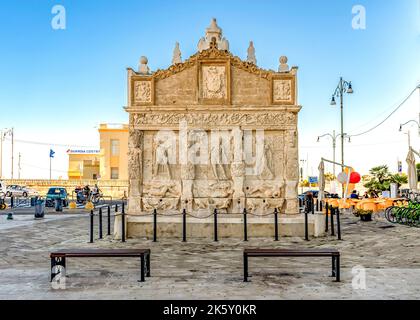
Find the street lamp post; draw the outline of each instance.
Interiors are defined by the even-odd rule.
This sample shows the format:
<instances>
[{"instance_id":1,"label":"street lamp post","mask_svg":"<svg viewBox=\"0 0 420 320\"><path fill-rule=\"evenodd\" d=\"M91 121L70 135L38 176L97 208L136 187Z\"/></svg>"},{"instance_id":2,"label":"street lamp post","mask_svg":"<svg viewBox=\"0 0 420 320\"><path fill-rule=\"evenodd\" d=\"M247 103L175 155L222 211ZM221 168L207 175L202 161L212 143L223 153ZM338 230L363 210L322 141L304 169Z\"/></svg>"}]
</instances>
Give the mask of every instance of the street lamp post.
<instances>
[{"instance_id":1,"label":"street lamp post","mask_svg":"<svg viewBox=\"0 0 420 320\"><path fill-rule=\"evenodd\" d=\"M343 106L343 99L344 93L352 94L353 90L351 82L346 81L341 77L340 76L340 80L332 96L331 102L330 104L334 106L335 105L336 105L335 97L339 97L340 99L341 124L341 161L342 169L344 169L344 137L345 139L344 132L344 127Z\"/></svg>"},{"instance_id":2,"label":"street lamp post","mask_svg":"<svg viewBox=\"0 0 420 320\"><path fill-rule=\"evenodd\" d=\"M306 161L307 160L301 159L300 162L301 162L300 171L301 188L301 193L303 193L303 166Z\"/></svg>"},{"instance_id":3,"label":"street lamp post","mask_svg":"<svg viewBox=\"0 0 420 320\"><path fill-rule=\"evenodd\" d=\"M317 142L319 142L321 138L326 137L326 136L331 137L332 141L333 151L333 162L337 161L336 160L335 158L336 152L336 139L341 136L345 138L347 137L351 138L346 134L344 132L343 136L342 134L336 134L334 129L333 134L327 133L317 137ZM333 174L335 177L335 163L333 166Z\"/></svg>"},{"instance_id":4,"label":"street lamp post","mask_svg":"<svg viewBox=\"0 0 420 320\"><path fill-rule=\"evenodd\" d=\"M5 138L7 135L11 136L11 159L12 163L11 168L11 178L13 179L13 173L14 151L14 129L12 128L10 129L5 129L5 131L1 131L1 135L0 139L1 143L0 165L0 178L2 175L2 166L3 146L3 142Z\"/></svg>"}]
</instances>

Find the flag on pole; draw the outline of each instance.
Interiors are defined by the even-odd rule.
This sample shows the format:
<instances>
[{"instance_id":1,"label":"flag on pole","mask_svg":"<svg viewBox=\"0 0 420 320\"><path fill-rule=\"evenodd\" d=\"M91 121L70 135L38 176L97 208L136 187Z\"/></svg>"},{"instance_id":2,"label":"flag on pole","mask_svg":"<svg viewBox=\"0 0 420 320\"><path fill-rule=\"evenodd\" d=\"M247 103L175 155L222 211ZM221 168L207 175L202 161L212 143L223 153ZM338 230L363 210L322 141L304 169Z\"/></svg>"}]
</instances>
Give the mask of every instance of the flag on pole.
<instances>
[{"instance_id":1,"label":"flag on pole","mask_svg":"<svg viewBox=\"0 0 420 320\"><path fill-rule=\"evenodd\" d=\"M50 156L48 157L53 158L54 158L54 156L55 152L51 149L50 150Z\"/></svg>"}]
</instances>

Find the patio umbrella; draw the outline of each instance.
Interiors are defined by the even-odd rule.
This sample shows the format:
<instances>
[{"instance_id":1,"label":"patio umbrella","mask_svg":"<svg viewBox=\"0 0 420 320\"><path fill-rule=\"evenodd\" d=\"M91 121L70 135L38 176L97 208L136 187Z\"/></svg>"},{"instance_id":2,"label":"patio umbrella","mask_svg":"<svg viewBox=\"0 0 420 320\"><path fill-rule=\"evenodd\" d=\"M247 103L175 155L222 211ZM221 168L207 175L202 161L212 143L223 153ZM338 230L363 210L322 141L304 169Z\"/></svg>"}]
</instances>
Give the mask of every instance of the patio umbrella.
<instances>
[{"instance_id":1,"label":"patio umbrella","mask_svg":"<svg viewBox=\"0 0 420 320\"><path fill-rule=\"evenodd\" d=\"M409 188L412 190L417 190L417 183L418 181L417 176L417 172L416 168L414 152L413 152L412 148L410 148L407 156L406 161L408 165L408 176Z\"/></svg>"},{"instance_id":2,"label":"patio umbrella","mask_svg":"<svg viewBox=\"0 0 420 320\"><path fill-rule=\"evenodd\" d=\"M319 189L318 200L320 201L324 199L325 180L324 169L324 161L322 160L319 165L318 170L319 168L319 177L318 181Z\"/></svg>"}]
</instances>

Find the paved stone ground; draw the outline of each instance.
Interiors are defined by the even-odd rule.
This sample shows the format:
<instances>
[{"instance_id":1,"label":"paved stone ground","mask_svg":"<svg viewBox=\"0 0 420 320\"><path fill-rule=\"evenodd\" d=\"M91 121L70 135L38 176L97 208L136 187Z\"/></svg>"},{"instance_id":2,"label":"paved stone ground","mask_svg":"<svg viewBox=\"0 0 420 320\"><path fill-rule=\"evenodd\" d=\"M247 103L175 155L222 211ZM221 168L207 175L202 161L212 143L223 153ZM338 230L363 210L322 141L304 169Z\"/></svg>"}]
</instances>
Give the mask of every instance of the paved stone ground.
<instances>
[{"instance_id":1,"label":"paved stone ground","mask_svg":"<svg viewBox=\"0 0 420 320\"><path fill-rule=\"evenodd\" d=\"M88 243L88 214L62 215L49 214L44 220L33 221L29 216L21 219L30 223L22 223L20 219L8 221L2 216L0 231L0 299L420 299L420 229L397 225L387 228L390 224L379 218L374 222L363 223L350 214L342 218L343 240L339 241L330 236L311 240L307 242L300 238L282 238L277 243L271 239L251 239L246 243L240 240L222 239L217 243L203 239L189 239L186 244L177 239L160 240L156 243L143 239L130 239L125 244L108 238L97 242L93 245ZM148 247L152 250L152 276L144 283L139 283L139 262L134 259L68 259L66 289L53 289L49 281L50 269L49 253L51 249L85 247L123 248ZM250 259L251 283L242 283L242 248L250 246L254 247L303 248L307 247L316 248L331 247L338 248L342 254L342 283L336 283L330 276L330 259L296 258L280 258ZM352 284L352 268L358 265L366 267L366 289L353 289Z\"/></svg>"}]
</instances>

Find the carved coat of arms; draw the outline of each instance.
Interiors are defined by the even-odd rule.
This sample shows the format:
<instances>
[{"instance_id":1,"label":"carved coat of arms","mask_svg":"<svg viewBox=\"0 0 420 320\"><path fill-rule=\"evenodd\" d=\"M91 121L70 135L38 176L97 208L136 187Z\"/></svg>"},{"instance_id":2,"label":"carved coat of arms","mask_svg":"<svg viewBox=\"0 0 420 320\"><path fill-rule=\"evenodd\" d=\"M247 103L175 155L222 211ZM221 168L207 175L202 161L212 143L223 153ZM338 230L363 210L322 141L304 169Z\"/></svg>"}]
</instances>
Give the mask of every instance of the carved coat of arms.
<instances>
[{"instance_id":1,"label":"carved coat of arms","mask_svg":"<svg viewBox=\"0 0 420 320\"><path fill-rule=\"evenodd\" d=\"M225 77L226 75L224 66L206 66L202 68L203 74L203 98L210 99L222 99L226 98L226 87L225 83L226 83Z\"/></svg>"}]
</instances>

